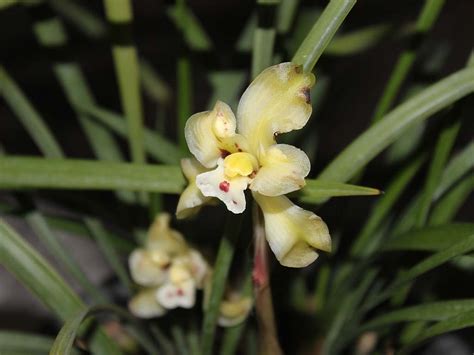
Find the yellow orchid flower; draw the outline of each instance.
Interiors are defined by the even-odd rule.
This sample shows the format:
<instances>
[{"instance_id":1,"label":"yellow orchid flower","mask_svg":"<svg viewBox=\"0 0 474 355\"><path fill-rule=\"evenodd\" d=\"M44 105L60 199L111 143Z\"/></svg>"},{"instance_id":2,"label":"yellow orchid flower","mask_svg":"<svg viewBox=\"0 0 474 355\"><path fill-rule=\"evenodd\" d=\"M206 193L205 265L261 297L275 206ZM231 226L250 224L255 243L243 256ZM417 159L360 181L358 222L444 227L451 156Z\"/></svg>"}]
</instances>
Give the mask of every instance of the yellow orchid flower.
<instances>
[{"instance_id":1,"label":"yellow orchid flower","mask_svg":"<svg viewBox=\"0 0 474 355\"><path fill-rule=\"evenodd\" d=\"M128 305L131 312L138 317L145 318L151 318L163 315L170 309L179 307L190 308L194 306L196 290L203 287L205 279L210 271L207 263L198 251L188 246L182 235L177 231L170 228L170 214L163 213L157 216L149 231L144 247L135 249L129 256L129 267L132 278L142 288L130 301Z\"/></svg>"},{"instance_id":2,"label":"yellow orchid flower","mask_svg":"<svg viewBox=\"0 0 474 355\"><path fill-rule=\"evenodd\" d=\"M327 227L323 221L313 213L299 208L283 195L301 189L310 170L310 161L303 151L291 145L277 143L275 139L277 135L304 127L311 115L312 111L309 92L315 81L313 73L302 73L301 68L292 63L282 63L266 69L251 83L242 96L237 109L237 118L226 103L218 101L212 111L208 111L195 114L188 119L185 128L185 137L190 151L202 166L202 172L193 177L190 186L181 197L178 213L183 211L182 206L191 206L195 208L204 198L197 199L195 191L191 194L188 189L198 188L203 197L215 197L224 202L228 210L234 213L242 213L246 207L245 190L249 188L262 209L265 221L266 236L272 250L282 265L293 267L303 267L314 261L318 255L316 249L330 251L331 241Z\"/></svg>"}]
</instances>

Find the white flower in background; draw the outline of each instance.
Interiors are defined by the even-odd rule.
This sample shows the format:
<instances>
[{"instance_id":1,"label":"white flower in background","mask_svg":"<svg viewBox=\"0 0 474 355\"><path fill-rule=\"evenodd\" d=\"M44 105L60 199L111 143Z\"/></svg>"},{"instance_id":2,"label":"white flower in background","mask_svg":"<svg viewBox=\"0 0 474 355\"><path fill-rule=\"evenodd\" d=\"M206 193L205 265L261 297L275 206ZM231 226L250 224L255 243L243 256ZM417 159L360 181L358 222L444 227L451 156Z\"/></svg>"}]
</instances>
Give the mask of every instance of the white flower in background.
<instances>
[{"instance_id":1,"label":"white flower in background","mask_svg":"<svg viewBox=\"0 0 474 355\"><path fill-rule=\"evenodd\" d=\"M169 227L170 218L169 214L160 214L155 220L149 231L147 240L143 248L139 248L133 251L129 258L129 266L132 278L142 289L129 301L129 310L138 317L147 318L157 317L165 314L167 310L179 307L190 308L194 306L196 290L203 287L204 280L209 271L209 267L199 252L187 245L181 234Z\"/></svg>"},{"instance_id":2,"label":"white flower in background","mask_svg":"<svg viewBox=\"0 0 474 355\"><path fill-rule=\"evenodd\" d=\"M327 226L318 216L295 205L284 195L302 188L305 184L305 178L310 170L310 161L304 152L294 146L276 143L275 137L280 134L304 127L311 115L312 110L309 92L315 81L313 74L303 73L300 68L291 63L282 63L266 69L251 83L242 96L237 111L237 119L228 104L218 101L213 110L195 114L188 119L185 129L185 136L189 149L200 164L194 162L182 167L190 184L181 196L177 211L178 216L189 215L195 212L196 208L206 202L205 198L215 197L224 202L228 210L234 213L242 213L246 207L245 190L250 189L255 199L262 209L265 221L266 237L272 250L282 265L293 267L303 267L313 262L318 256L317 249L331 251L331 241ZM191 174L190 164L194 167Z\"/></svg>"}]
</instances>

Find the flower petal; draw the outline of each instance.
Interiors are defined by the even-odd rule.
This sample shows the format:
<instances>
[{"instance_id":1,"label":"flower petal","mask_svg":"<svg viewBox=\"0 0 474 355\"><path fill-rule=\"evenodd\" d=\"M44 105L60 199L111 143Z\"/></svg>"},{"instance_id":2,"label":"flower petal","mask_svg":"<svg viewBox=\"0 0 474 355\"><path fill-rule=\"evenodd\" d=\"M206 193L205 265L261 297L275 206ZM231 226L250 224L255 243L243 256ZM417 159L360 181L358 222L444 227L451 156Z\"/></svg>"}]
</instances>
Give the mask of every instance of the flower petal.
<instances>
[{"instance_id":1,"label":"flower petal","mask_svg":"<svg viewBox=\"0 0 474 355\"><path fill-rule=\"evenodd\" d=\"M198 175L196 179L196 184L204 196L209 196L216 197L226 204L228 210L234 213L242 213L245 209L246 205L245 194L244 192L247 187L250 180L248 177L237 176L232 178L227 177L224 172L224 159L219 159L218 166L215 170Z\"/></svg>"},{"instance_id":2,"label":"flower petal","mask_svg":"<svg viewBox=\"0 0 474 355\"><path fill-rule=\"evenodd\" d=\"M168 283L160 287L156 293L156 299L160 305L167 309L171 309L179 307L186 308L192 308L195 303L195 292L196 294L195 284L193 280L187 280L187 281L180 283L176 285L172 283Z\"/></svg>"},{"instance_id":3,"label":"flower petal","mask_svg":"<svg viewBox=\"0 0 474 355\"><path fill-rule=\"evenodd\" d=\"M200 289L203 287L205 277L208 274L209 266L201 254L195 250L191 250L189 254L190 264L190 270L194 279L196 283L196 287Z\"/></svg>"},{"instance_id":4,"label":"flower petal","mask_svg":"<svg viewBox=\"0 0 474 355\"><path fill-rule=\"evenodd\" d=\"M310 103L309 91L315 81L314 75L310 73L303 73L299 67L292 63L282 63L266 69L251 83L242 96L237 110L238 124L238 132L247 138L251 150L254 154L258 153L261 145L265 148L275 143L274 135L289 132L296 129L300 129L307 123L312 111Z\"/></svg>"},{"instance_id":5,"label":"flower petal","mask_svg":"<svg viewBox=\"0 0 474 355\"><path fill-rule=\"evenodd\" d=\"M293 146L284 144L276 144L267 149L265 153L260 156L260 162L261 166L254 179L249 186L251 190L255 191L267 196L277 196L301 189L305 184L304 178L307 176L310 170L310 162L306 154L301 150Z\"/></svg>"},{"instance_id":6,"label":"flower petal","mask_svg":"<svg viewBox=\"0 0 474 355\"><path fill-rule=\"evenodd\" d=\"M159 264L155 263L149 252L143 249L136 249L130 254L129 259L129 267L132 278L139 285L148 287L161 285L165 281L166 277L165 271L161 268Z\"/></svg>"},{"instance_id":7,"label":"flower petal","mask_svg":"<svg viewBox=\"0 0 474 355\"><path fill-rule=\"evenodd\" d=\"M159 252L167 254L171 258L188 252L188 247L182 235L178 231L171 229L169 225L171 216L166 213L160 213L155 219L148 233L148 239L146 245L146 249L151 252L159 251Z\"/></svg>"},{"instance_id":8,"label":"flower petal","mask_svg":"<svg viewBox=\"0 0 474 355\"><path fill-rule=\"evenodd\" d=\"M198 174L209 171L201 165L196 159L191 159L187 158L181 160L181 165L183 172L189 183L185 190L182 192L177 206L176 215L178 219L186 218L197 213L203 204L209 203L212 198L203 195L197 186L195 181Z\"/></svg>"},{"instance_id":9,"label":"flower petal","mask_svg":"<svg viewBox=\"0 0 474 355\"><path fill-rule=\"evenodd\" d=\"M219 312L218 324L223 327L229 327L234 326L240 323L245 320L249 313L252 307L253 303L251 297L244 297L235 293L232 297L223 300L220 305Z\"/></svg>"},{"instance_id":10,"label":"flower petal","mask_svg":"<svg viewBox=\"0 0 474 355\"><path fill-rule=\"evenodd\" d=\"M131 313L137 317L142 318L152 318L160 316L166 313L166 310L157 302L156 297L156 288L149 288L141 291L130 300L128 304L128 307Z\"/></svg>"},{"instance_id":11,"label":"flower petal","mask_svg":"<svg viewBox=\"0 0 474 355\"><path fill-rule=\"evenodd\" d=\"M266 237L270 247L281 264L288 267L305 267L314 261L319 256L315 249L326 251L331 251L331 241L328 229L326 225L320 217L295 205L286 196L268 197L254 192L254 197L263 211Z\"/></svg>"},{"instance_id":12,"label":"flower petal","mask_svg":"<svg viewBox=\"0 0 474 355\"><path fill-rule=\"evenodd\" d=\"M218 101L212 111L208 111L195 114L190 117L186 123L185 128L185 137L190 151L202 165L208 168L213 168L216 164L218 159L222 156L224 148L229 148L233 147L233 142L228 141L235 135L236 125L236 119L230 107L223 102Z\"/></svg>"}]
</instances>

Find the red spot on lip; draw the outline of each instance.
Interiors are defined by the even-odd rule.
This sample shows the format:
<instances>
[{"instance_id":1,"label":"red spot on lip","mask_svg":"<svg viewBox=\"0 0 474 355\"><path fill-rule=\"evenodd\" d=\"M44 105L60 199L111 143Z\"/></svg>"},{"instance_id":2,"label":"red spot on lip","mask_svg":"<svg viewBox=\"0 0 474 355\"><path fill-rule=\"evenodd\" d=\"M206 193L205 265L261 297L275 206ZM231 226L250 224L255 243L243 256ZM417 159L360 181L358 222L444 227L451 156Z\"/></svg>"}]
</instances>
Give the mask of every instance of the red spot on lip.
<instances>
[{"instance_id":1,"label":"red spot on lip","mask_svg":"<svg viewBox=\"0 0 474 355\"><path fill-rule=\"evenodd\" d=\"M177 295L179 296L183 296L184 294L183 290L182 289L178 289L177 291Z\"/></svg>"},{"instance_id":2,"label":"red spot on lip","mask_svg":"<svg viewBox=\"0 0 474 355\"><path fill-rule=\"evenodd\" d=\"M219 189L222 191L227 193L229 191L230 183L226 181L222 181L219 185Z\"/></svg>"},{"instance_id":3,"label":"red spot on lip","mask_svg":"<svg viewBox=\"0 0 474 355\"><path fill-rule=\"evenodd\" d=\"M230 156L230 152L229 152L225 150L221 149L220 151L221 153L221 157L224 158L228 156L229 154Z\"/></svg>"},{"instance_id":4,"label":"red spot on lip","mask_svg":"<svg viewBox=\"0 0 474 355\"><path fill-rule=\"evenodd\" d=\"M238 144L236 142L235 144L236 149L237 147L238 152L242 152L242 150Z\"/></svg>"}]
</instances>

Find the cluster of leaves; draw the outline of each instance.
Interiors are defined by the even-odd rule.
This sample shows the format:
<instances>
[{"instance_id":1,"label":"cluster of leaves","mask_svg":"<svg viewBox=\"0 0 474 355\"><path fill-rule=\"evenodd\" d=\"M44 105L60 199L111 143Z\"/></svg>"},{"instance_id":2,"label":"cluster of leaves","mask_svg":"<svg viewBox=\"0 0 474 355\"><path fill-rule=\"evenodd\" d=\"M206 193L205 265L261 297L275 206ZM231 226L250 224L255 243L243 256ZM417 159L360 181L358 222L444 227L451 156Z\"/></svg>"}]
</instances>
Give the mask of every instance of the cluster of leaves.
<instances>
[{"instance_id":1,"label":"cluster of leaves","mask_svg":"<svg viewBox=\"0 0 474 355\"><path fill-rule=\"evenodd\" d=\"M387 169L397 169L383 196L378 198L357 236L347 243L350 249L336 248L332 256L319 261L311 273L298 272L290 283L290 325L301 312L316 326L303 343L290 343L291 347L315 346L322 340L322 354L335 354L354 347L359 337L375 330L378 350L392 345L406 353L434 336L474 325L474 299L446 300L431 290L417 292L412 301L410 291L418 286L428 272L450 267L467 277L473 271L474 224L452 222L474 186L474 142L452 153L464 116L474 111L471 103L463 98L474 91L474 67L470 65L406 97L401 104L392 108L416 59L417 48L408 47L400 56L376 108L370 127L351 143L294 197L315 207L336 196L377 195L379 190L354 185L360 180L368 163L388 147ZM30 189L60 189L113 190L120 204L130 208L148 206L152 217L163 208L163 194L180 194L185 183L177 163L186 153L182 127L192 112L191 59L185 54L179 56L177 66L177 144L162 132L144 127L140 90L160 105L169 105L171 90L144 58L139 57L132 42L125 45L113 45L113 56L124 115L99 106L95 101L79 65L73 61L53 63L53 70L95 155L95 160L67 159L45 120L8 72L0 65L0 89L4 100L45 157L21 157L4 154L0 157L0 188L8 190L8 199L0 203L1 215L23 218L59 263L82 287L90 302L84 302L41 255L4 221L0 221L0 262L56 315L64 324L55 340L44 336L8 331L0 331L0 351L45 353L66 354L72 352L75 337L87 338L93 353L118 354L123 351L102 328L94 329L87 319L102 312L123 319L127 330L147 353L210 354L215 338L215 319L234 251L231 239L223 238L217 256L210 309L204 318L202 336L177 318L169 329L159 329L156 322L142 323L130 316L127 311L111 303L111 296L90 282L69 252L56 238L57 231L67 231L93 238L115 272L124 289L134 289L122 260L134 246L134 242L113 234L97 217L78 213L74 220L29 207L26 212L18 193L31 197ZM313 69L322 54L346 55L365 50L393 30L388 26L373 26L334 36L354 5L356 0L332 0L324 10L316 9L298 14L298 0L269 1L258 1L260 7L279 5L274 27L261 28L254 17L248 22L237 45L239 50L252 52L252 77L277 60L281 53L273 54L275 34L284 35L286 51L295 54L292 60L308 71ZM65 46L68 40L63 18L94 40L105 37L106 22L72 0L50 0L57 15L35 21L33 29L39 43L44 47ZM182 0L167 11L190 49L212 50L214 46L197 19ZM217 98L234 104L247 75L243 70L211 72L208 78L214 90L210 105ZM221 342L221 354L234 354L242 337L247 340L245 353L255 353L255 327L251 322L226 330ZM443 0L426 0L415 23L395 35L421 36L430 30L443 7ZM104 0L107 20L113 23L131 22L130 0ZM438 129L434 149L428 153L427 147L418 144L427 120L436 115L444 124ZM418 193L405 203L401 197L416 176L424 181ZM313 105L324 100L324 73L312 93ZM117 142L117 136L128 142L132 162L126 162ZM336 244L343 245L336 235L345 236L344 226L331 226ZM315 138L314 131L303 140L303 146L311 145ZM410 264L396 262L400 255L410 255ZM6 8L17 3L13 0L1 4ZM307 283L314 278L317 286L308 288ZM139 240L141 231L128 231ZM230 224L226 236L236 229ZM291 135L287 140L297 140L299 136ZM161 164L145 164L152 159ZM279 293L275 292L277 308ZM279 324L282 330L289 325Z\"/></svg>"}]
</instances>

